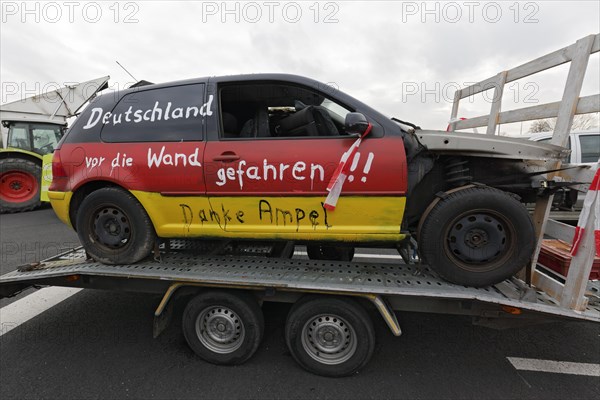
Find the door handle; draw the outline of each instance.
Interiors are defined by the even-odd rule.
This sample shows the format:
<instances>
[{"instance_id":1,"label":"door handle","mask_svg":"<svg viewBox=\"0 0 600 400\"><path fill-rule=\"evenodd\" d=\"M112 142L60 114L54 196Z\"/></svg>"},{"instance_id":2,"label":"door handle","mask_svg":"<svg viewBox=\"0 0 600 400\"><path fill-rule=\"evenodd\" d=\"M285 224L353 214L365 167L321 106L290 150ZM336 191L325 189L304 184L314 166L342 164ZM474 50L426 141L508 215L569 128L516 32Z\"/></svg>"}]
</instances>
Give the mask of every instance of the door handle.
<instances>
[{"instance_id":1,"label":"door handle","mask_svg":"<svg viewBox=\"0 0 600 400\"><path fill-rule=\"evenodd\" d=\"M233 152L229 151L225 152L220 155L213 158L213 161L228 162L232 162L240 159L240 156Z\"/></svg>"}]
</instances>

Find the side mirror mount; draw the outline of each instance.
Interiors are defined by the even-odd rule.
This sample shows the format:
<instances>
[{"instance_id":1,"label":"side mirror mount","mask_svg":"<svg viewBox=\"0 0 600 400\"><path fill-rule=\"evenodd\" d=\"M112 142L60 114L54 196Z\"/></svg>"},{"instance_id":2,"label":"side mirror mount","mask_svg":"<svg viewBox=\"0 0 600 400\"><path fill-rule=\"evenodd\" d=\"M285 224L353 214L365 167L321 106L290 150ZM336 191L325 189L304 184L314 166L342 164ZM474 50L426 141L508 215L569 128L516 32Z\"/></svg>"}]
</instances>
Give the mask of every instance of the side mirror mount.
<instances>
[{"instance_id":1,"label":"side mirror mount","mask_svg":"<svg viewBox=\"0 0 600 400\"><path fill-rule=\"evenodd\" d=\"M365 116L361 113L355 112L351 112L346 115L345 122L345 130L347 134L352 136L356 135L360 136L363 135L368 128L369 124Z\"/></svg>"}]
</instances>

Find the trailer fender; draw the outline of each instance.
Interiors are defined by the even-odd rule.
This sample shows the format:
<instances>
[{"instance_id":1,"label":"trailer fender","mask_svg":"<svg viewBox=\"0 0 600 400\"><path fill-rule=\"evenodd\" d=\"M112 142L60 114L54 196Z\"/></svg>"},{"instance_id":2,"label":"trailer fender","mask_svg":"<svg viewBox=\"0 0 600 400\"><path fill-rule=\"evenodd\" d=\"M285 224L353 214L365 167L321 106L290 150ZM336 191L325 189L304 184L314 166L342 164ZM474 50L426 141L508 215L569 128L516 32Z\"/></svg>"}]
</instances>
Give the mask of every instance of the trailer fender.
<instances>
[{"instance_id":1,"label":"trailer fender","mask_svg":"<svg viewBox=\"0 0 600 400\"><path fill-rule=\"evenodd\" d=\"M153 327L153 338L157 338L169 325L172 318L173 308L173 302L170 301L173 295L177 289L185 285L184 283L172 283L168 288L165 293L154 314Z\"/></svg>"},{"instance_id":2,"label":"trailer fender","mask_svg":"<svg viewBox=\"0 0 600 400\"><path fill-rule=\"evenodd\" d=\"M172 317L173 307L173 303L171 300L178 289L182 287L198 287L196 288L206 287L206 285L190 283L191 282L173 282L168 288L165 293L154 314L153 327L153 338L157 338L169 325ZM361 297L370 301L377 309L394 336L401 336L402 332L396 316L388 301L380 295L372 294L358 294L357 297Z\"/></svg>"},{"instance_id":3,"label":"trailer fender","mask_svg":"<svg viewBox=\"0 0 600 400\"><path fill-rule=\"evenodd\" d=\"M379 295L371 294L366 294L362 296L371 301L380 313L386 323L392 332L394 336L401 336L402 332L398 321L396 315L389 304L385 299Z\"/></svg>"}]
</instances>

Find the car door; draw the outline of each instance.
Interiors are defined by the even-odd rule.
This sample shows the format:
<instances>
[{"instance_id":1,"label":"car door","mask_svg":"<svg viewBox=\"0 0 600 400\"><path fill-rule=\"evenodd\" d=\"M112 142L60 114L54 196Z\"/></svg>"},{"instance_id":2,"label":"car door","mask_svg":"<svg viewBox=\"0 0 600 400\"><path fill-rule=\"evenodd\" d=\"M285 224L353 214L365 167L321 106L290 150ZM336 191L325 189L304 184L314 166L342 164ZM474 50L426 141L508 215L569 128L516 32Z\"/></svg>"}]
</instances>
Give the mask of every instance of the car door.
<instances>
[{"instance_id":1,"label":"car door","mask_svg":"<svg viewBox=\"0 0 600 400\"><path fill-rule=\"evenodd\" d=\"M399 236L404 209L406 186L405 158L402 137L385 135L380 125L374 129L375 135L364 140L349 164L348 176L334 211L325 209L324 202L328 193L326 188L343 155L358 138L341 134L322 136L273 136L275 113L280 107L269 106L269 100L287 103L282 99L268 99L268 93L281 91L266 87L252 90L253 93L267 93L266 98L256 98L256 104L266 105L269 122L260 125L251 137L225 137L228 112L222 107L225 99L219 101L220 126L208 128L220 130L207 144L204 160L205 181L212 212L219 216L222 229L238 237L267 238L317 238L359 241L382 239ZM254 104L244 97L242 104ZM248 122L238 122L238 131L240 125L247 126ZM238 115L243 115L245 111L237 109ZM244 93L242 88L234 92Z\"/></svg>"}]
</instances>

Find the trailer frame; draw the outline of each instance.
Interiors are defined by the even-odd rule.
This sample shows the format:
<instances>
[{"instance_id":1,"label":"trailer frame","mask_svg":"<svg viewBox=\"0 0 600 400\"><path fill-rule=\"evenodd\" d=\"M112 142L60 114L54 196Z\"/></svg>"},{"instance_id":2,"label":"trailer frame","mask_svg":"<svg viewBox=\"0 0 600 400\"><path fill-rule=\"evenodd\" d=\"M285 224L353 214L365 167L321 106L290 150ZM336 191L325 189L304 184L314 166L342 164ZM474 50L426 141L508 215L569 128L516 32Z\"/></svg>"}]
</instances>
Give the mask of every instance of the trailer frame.
<instances>
[{"instance_id":1,"label":"trailer frame","mask_svg":"<svg viewBox=\"0 0 600 400\"><path fill-rule=\"evenodd\" d=\"M473 316L478 324L497 327L504 325L513 326L555 321L560 319L600 322L600 282L589 281L585 291L588 301L584 310L579 311L562 307L558 301L546 292L532 288L515 276L491 287L477 288L452 284L442 279L426 264L382 263L368 263L268 258L261 256L209 255L200 241L171 240L168 246L163 246L160 257L129 265L104 265L88 258L82 248L73 249L41 262L24 265L12 272L0 276L0 297L11 297L30 287L56 286L141 292L162 294L162 299L156 308L153 332L156 337L165 329L170 319L172 299L183 288L219 288L252 291L260 301L293 302L305 294L338 295L366 299L375 306L394 335L400 336L402 330L393 311L431 312ZM558 280L547 272L546 279Z\"/></svg>"}]
</instances>

